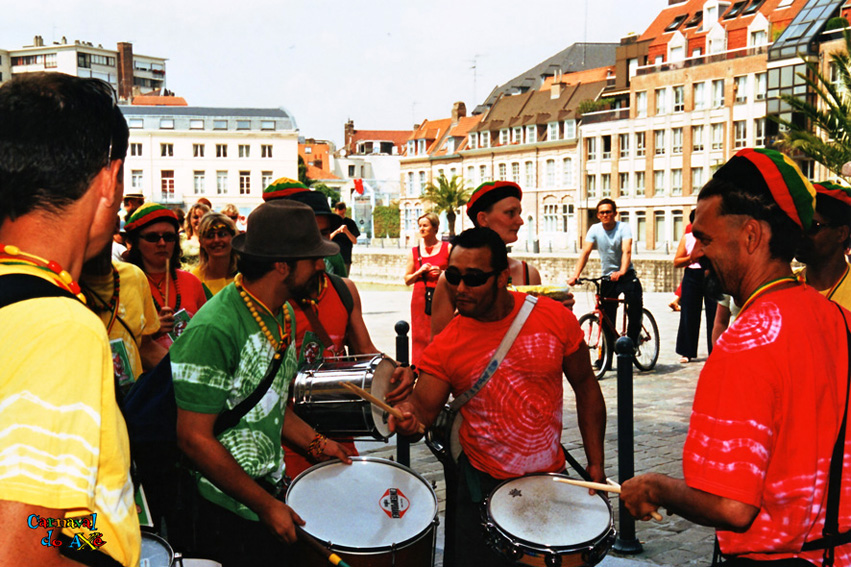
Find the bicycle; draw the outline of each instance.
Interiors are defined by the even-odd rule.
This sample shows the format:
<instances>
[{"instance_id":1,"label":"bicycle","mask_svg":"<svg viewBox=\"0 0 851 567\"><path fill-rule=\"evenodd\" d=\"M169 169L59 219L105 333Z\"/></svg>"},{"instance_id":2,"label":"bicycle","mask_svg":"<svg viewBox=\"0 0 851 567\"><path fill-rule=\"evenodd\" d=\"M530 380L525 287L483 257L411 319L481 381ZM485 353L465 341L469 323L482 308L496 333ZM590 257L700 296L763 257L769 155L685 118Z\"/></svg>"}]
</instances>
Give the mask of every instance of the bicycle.
<instances>
[{"instance_id":1,"label":"bicycle","mask_svg":"<svg viewBox=\"0 0 851 567\"><path fill-rule=\"evenodd\" d=\"M576 284L592 283L596 289L594 310L580 317L579 321L588 349L595 375L598 380L611 368L614 349L614 345L610 343L610 336L622 337L626 335L627 323L626 309L622 309L622 323L620 332L602 309L602 301L625 304L625 300L620 298L607 298L601 296L601 282L610 280L608 275L596 278L577 278ZM642 314L642 326L633 362L640 371L648 371L654 368L658 359L660 348L658 326L652 314L644 307ZM604 327L609 332L604 332Z\"/></svg>"}]
</instances>

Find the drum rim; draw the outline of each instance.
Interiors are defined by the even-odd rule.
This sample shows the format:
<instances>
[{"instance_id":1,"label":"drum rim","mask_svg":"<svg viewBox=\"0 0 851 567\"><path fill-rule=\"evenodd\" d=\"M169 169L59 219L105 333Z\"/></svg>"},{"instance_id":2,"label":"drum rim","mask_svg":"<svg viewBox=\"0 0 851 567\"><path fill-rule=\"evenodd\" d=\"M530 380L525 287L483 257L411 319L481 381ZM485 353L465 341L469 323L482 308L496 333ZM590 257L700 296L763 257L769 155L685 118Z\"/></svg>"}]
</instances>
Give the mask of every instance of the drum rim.
<instances>
[{"instance_id":1,"label":"drum rim","mask_svg":"<svg viewBox=\"0 0 851 567\"><path fill-rule=\"evenodd\" d=\"M142 527L140 529L141 537L142 539L146 538L151 539L165 545L165 549L168 551L169 559L169 566L173 565L174 559L174 549L168 542L165 538L148 528ZM140 545L140 551L141 549L141 543Z\"/></svg>"},{"instance_id":2,"label":"drum rim","mask_svg":"<svg viewBox=\"0 0 851 567\"><path fill-rule=\"evenodd\" d=\"M352 464L343 466L352 466L356 462L372 462L390 465L410 474L416 478L426 487L433 498L434 504L434 513L431 521L422 531L407 539L389 545L370 547L351 547L324 540L304 528L307 533L317 539L325 546L333 550L353 554L371 555L377 552L384 552L408 547L435 530L438 522L439 505L437 495L429 482L421 475L415 471L395 461L379 457L365 456L351 456ZM285 496L285 504L289 501L290 493L295 484L309 473L327 466L344 464L339 459L332 459L312 466L295 477L287 488Z\"/></svg>"},{"instance_id":3,"label":"drum rim","mask_svg":"<svg viewBox=\"0 0 851 567\"><path fill-rule=\"evenodd\" d=\"M491 512L492 497L499 489L505 485L523 478L542 476L565 478L570 478L567 474L541 472L532 473L504 480L491 491L486 500L486 520L489 527L491 526L498 531L500 535L513 542L517 542L540 553L548 553L561 554L566 552L570 553L593 549L615 533L614 518L611 504L608 499L602 496L599 491L595 496L601 498L609 512L609 520L607 528L594 538L568 545L548 545L544 543L527 540L509 532L494 519Z\"/></svg>"}]
</instances>

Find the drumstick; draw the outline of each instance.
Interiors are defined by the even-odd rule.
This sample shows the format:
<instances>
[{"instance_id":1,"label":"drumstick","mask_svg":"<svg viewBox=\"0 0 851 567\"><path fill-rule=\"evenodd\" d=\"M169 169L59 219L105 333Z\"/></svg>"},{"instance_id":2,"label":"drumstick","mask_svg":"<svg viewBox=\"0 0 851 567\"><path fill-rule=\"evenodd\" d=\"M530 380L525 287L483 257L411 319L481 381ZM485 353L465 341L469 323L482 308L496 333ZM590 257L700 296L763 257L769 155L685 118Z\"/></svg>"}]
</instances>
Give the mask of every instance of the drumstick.
<instances>
[{"instance_id":1,"label":"drumstick","mask_svg":"<svg viewBox=\"0 0 851 567\"><path fill-rule=\"evenodd\" d=\"M612 481L612 484L605 484L594 482L569 479L557 477L554 480L558 482L595 490L615 493L620 495L621 491L621 487ZM650 516L657 521L662 521L662 516L656 511L652 511Z\"/></svg>"},{"instance_id":2,"label":"drumstick","mask_svg":"<svg viewBox=\"0 0 851 567\"><path fill-rule=\"evenodd\" d=\"M382 400L374 396L370 393L356 385L348 382L340 382L341 386L381 409L389 413L400 420L404 420L404 417L401 411L391 406ZM419 423L418 433L424 433L425 429L423 425Z\"/></svg>"},{"instance_id":3,"label":"drumstick","mask_svg":"<svg viewBox=\"0 0 851 567\"><path fill-rule=\"evenodd\" d=\"M164 306L168 308L169 285L168 276L169 278L170 264L170 259L166 257L166 268L165 279L164 302Z\"/></svg>"},{"instance_id":4,"label":"drumstick","mask_svg":"<svg viewBox=\"0 0 851 567\"><path fill-rule=\"evenodd\" d=\"M317 552L324 556L331 564L343 567L351 567L337 555L323 545L319 541L309 534L300 526L296 525L295 527L299 539L310 546Z\"/></svg>"}]
</instances>

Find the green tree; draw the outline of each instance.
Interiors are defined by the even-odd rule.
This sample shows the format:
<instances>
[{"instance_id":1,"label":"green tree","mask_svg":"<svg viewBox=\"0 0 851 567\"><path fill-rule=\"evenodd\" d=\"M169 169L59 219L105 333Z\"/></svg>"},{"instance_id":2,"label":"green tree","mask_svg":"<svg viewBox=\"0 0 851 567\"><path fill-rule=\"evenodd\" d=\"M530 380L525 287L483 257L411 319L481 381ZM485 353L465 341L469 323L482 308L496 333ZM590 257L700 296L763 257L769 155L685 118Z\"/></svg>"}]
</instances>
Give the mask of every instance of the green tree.
<instances>
[{"instance_id":1,"label":"green tree","mask_svg":"<svg viewBox=\"0 0 851 567\"><path fill-rule=\"evenodd\" d=\"M775 116L769 117L787 129L776 143L781 149L792 152L799 152L824 166L839 177L844 163L851 161L851 56L851 35L846 29L844 33L845 49L831 54L830 61L838 79L836 83L822 73L816 60L806 61L807 72L797 74L807 83L809 90L815 95L808 98L800 98L790 95L781 95L781 99L791 107L804 120L790 120Z\"/></svg>"},{"instance_id":2,"label":"green tree","mask_svg":"<svg viewBox=\"0 0 851 567\"><path fill-rule=\"evenodd\" d=\"M470 197L471 189L466 187L464 180L456 174L449 181L443 174L437 179L437 183L429 183L424 189L422 200L432 204L434 210L437 214L446 213L450 237L455 237L455 222L457 214L457 210L466 204Z\"/></svg>"},{"instance_id":3,"label":"green tree","mask_svg":"<svg viewBox=\"0 0 851 567\"><path fill-rule=\"evenodd\" d=\"M341 194L339 190L331 187L321 182L318 182L308 186L312 189L318 191L322 193L329 199L332 206L340 201Z\"/></svg>"},{"instance_id":4,"label":"green tree","mask_svg":"<svg viewBox=\"0 0 851 567\"><path fill-rule=\"evenodd\" d=\"M307 175L307 166L302 156L298 156L298 181L309 187L311 182Z\"/></svg>"},{"instance_id":5,"label":"green tree","mask_svg":"<svg viewBox=\"0 0 851 567\"><path fill-rule=\"evenodd\" d=\"M400 234L400 208L398 202L394 201L389 206L380 205L376 205L373 211L373 219L374 235L377 237L385 237L398 238Z\"/></svg>"}]
</instances>

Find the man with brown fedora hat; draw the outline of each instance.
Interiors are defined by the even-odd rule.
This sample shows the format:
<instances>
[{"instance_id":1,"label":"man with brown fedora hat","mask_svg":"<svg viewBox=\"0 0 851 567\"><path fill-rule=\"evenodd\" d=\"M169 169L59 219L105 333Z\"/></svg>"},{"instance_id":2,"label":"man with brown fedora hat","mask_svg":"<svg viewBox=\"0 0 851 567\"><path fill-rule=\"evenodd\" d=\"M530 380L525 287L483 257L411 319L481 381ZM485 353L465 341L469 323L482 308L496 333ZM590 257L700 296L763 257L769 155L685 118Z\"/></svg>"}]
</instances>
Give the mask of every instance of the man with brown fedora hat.
<instances>
[{"instance_id":1,"label":"man with brown fedora hat","mask_svg":"<svg viewBox=\"0 0 851 567\"><path fill-rule=\"evenodd\" d=\"M198 499L194 521L197 537L190 551L229 565L285 563L287 552L281 542L293 543L296 538L295 525L303 523L298 514L276 498L283 486L285 467L281 445L282 435L316 459L339 458L350 463L346 449L316 432L292 412L286 412L288 388L295 374L297 362L294 344L294 315L289 300L302 298L316 287L316 282L324 271L324 257L338 253L338 247L321 236L312 210L307 205L290 201L274 201L259 206L248 218L247 232L234 237L232 246L240 253L238 277L197 313L170 351L178 413L177 442L196 467ZM277 352L282 355L271 386L235 425L223 431L214 431L217 418L256 392L270 369Z\"/></svg>"}]
</instances>

